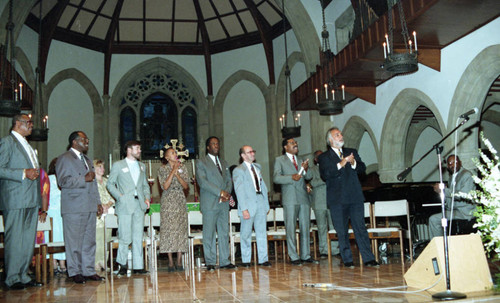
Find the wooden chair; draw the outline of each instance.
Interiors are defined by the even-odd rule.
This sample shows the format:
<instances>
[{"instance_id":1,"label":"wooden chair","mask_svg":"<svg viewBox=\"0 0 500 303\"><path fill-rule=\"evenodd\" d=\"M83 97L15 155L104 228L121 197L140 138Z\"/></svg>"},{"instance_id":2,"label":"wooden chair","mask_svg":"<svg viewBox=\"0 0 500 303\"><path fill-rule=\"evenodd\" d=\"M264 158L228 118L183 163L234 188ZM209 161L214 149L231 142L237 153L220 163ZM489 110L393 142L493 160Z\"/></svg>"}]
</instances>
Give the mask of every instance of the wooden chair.
<instances>
[{"instance_id":1,"label":"wooden chair","mask_svg":"<svg viewBox=\"0 0 500 303\"><path fill-rule=\"evenodd\" d=\"M157 233L155 228L160 228L160 223L161 217L159 212L154 212L150 214L152 215L146 214L145 217L145 227L147 227L147 233L144 237L144 242L143 240L145 251L144 250L145 261L146 266L147 264L147 269L151 271L157 271L157 250L159 243L159 234Z\"/></svg>"},{"instance_id":2,"label":"wooden chair","mask_svg":"<svg viewBox=\"0 0 500 303\"><path fill-rule=\"evenodd\" d=\"M45 284L47 280L47 275L46 277L47 269L47 260L46 256L49 256L49 266L50 279L53 280L54 278L54 263L53 254L65 252L65 244L63 241L57 242L53 242L53 219L54 218L50 217L50 230L48 232L49 236L48 240L42 248L42 271L43 275L42 282ZM48 216L46 222L49 220Z\"/></svg>"},{"instance_id":3,"label":"wooden chair","mask_svg":"<svg viewBox=\"0 0 500 303\"><path fill-rule=\"evenodd\" d=\"M410 260L413 261L413 250L409 210L408 204L407 200L380 201L375 202L373 206L373 213L372 217L373 223L373 227L368 229L368 232L370 239L374 240L375 246L375 256L378 260L378 239L399 239L401 254L401 261L404 265L404 255L403 238L407 238L409 241ZM389 217L406 217L406 219L408 230L404 230L399 226L390 226ZM381 218L383 221L381 225L379 225Z\"/></svg>"},{"instance_id":4,"label":"wooden chair","mask_svg":"<svg viewBox=\"0 0 500 303\"><path fill-rule=\"evenodd\" d=\"M274 211L273 226L273 230L267 231L267 237L268 241L273 241L274 243L275 259L277 263L278 257L278 242L282 242L282 248L283 258L285 261L286 251L286 231L284 225L284 212L283 208L275 208ZM268 216L269 218L269 213Z\"/></svg>"},{"instance_id":5,"label":"wooden chair","mask_svg":"<svg viewBox=\"0 0 500 303\"><path fill-rule=\"evenodd\" d=\"M229 218L230 226L230 237L231 261L234 265L235 261L235 244L241 242L241 237L240 232L232 231L241 224L241 220L238 214L238 210L233 208L230 212L230 220ZM257 258L256 239L256 235L253 230L251 237L254 263L257 264ZM267 216L267 219L271 218L271 223L274 218L272 213L271 217L269 214L274 210L270 210Z\"/></svg>"},{"instance_id":6,"label":"wooden chair","mask_svg":"<svg viewBox=\"0 0 500 303\"><path fill-rule=\"evenodd\" d=\"M190 268L194 268L194 246L201 245L203 244L203 236L202 232L193 232L191 227L201 227L203 224L201 211L188 211L188 232L189 250L188 255L190 262Z\"/></svg>"},{"instance_id":7,"label":"wooden chair","mask_svg":"<svg viewBox=\"0 0 500 303\"><path fill-rule=\"evenodd\" d=\"M107 213L104 220L105 221L104 234L104 244L105 250L104 248L105 259L109 254L111 267L110 271L111 277L113 274L113 250L118 248L118 239L116 236L112 236L108 239L105 231L109 229L114 230L118 230L118 219L116 215ZM108 268L108 262L105 262L105 270L107 274Z\"/></svg>"},{"instance_id":8,"label":"wooden chair","mask_svg":"<svg viewBox=\"0 0 500 303\"><path fill-rule=\"evenodd\" d=\"M338 241L338 235L335 229L332 229L328 231L328 239L327 243L328 249L328 260L330 264L332 259L331 254L331 241ZM372 225L372 218L371 213L372 211L370 202L365 202L364 205L364 217L367 224L366 224L369 229ZM352 228L348 229L349 239L355 239L355 237L354 232ZM372 244L372 251L375 249ZM360 256L360 261L361 259L361 254Z\"/></svg>"}]
</instances>

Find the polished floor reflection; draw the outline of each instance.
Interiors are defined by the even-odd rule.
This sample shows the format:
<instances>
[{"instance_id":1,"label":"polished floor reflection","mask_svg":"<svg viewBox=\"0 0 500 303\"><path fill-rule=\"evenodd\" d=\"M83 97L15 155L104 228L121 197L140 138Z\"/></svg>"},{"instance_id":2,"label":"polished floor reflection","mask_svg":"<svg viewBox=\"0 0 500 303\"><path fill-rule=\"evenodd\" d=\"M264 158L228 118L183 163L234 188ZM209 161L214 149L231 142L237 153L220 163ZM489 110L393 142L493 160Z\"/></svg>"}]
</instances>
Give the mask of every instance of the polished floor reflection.
<instances>
[{"instance_id":1,"label":"polished floor reflection","mask_svg":"<svg viewBox=\"0 0 500 303\"><path fill-rule=\"evenodd\" d=\"M67 281L65 277L57 277L42 287L15 291L0 290L0 302L302 302L428 302L433 300L429 292L412 293L378 292L373 289L404 286L403 271L409 268L409 263L402 268L399 257L388 258L388 264L383 264L379 268L357 267L350 269L339 266L340 260L334 257L330 267L327 259L321 260L319 265L311 264L296 266L283 261L271 260L272 267L253 266L249 268L226 269L209 272L204 269L179 272L167 272L166 260L159 260L159 271L154 275L134 275L127 277L108 276L105 282L88 282L82 285ZM459 302L500 302L500 297L492 291L477 293L469 293L467 298ZM323 288L304 286L308 284L324 283L337 288ZM353 288L367 288L363 291L354 291ZM396 291L412 290L401 288Z\"/></svg>"}]
</instances>

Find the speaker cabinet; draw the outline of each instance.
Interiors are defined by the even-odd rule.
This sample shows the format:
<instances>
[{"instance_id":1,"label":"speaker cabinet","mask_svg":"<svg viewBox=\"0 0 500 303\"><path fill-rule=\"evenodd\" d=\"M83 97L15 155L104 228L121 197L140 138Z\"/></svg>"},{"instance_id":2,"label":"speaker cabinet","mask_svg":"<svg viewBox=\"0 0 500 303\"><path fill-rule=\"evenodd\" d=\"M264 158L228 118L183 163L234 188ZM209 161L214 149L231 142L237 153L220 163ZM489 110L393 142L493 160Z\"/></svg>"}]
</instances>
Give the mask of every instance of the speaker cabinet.
<instances>
[{"instance_id":1,"label":"speaker cabinet","mask_svg":"<svg viewBox=\"0 0 500 303\"><path fill-rule=\"evenodd\" d=\"M471 234L469 235L459 235L448 237L450 274L450 287L452 291L465 292L483 291L491 288L493 284L485 253L481 239L478 234ZM443 237L435 237L430 242L404 276L406 283L409 287L420 289L426 288L432 285L438 281L436 285L428 290L431 292L440 292L446 290L446 273L444 257L444 250Z\"/></svg>"}]
</instances>

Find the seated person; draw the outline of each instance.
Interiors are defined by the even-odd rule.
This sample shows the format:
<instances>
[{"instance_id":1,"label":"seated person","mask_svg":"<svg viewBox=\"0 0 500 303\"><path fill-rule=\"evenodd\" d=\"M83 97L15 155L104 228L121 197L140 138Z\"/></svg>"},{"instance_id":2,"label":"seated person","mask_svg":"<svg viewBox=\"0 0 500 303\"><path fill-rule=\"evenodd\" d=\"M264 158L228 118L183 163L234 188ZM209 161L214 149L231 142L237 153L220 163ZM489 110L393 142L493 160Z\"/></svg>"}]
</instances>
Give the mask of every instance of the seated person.
<instances>
[{"instance_id":1,"label":"seated person","mask_svg":"<svg viewBox=\"0 0 500 303\"><path fill-rule=\"evenodd\" d=\"M447 159L446 163L448 172L450 173L449 187L444 189L445 195L446 218L450 219L452 205L453 183L455 183L455 193L461 192L464 193L468 193L476 188L472 177L472 173L461 166L461 162L458 156L450 155ZM458 197L454 197L453 210L453 220L471 220L476 207L471 201ZM443 236L443 229L441 223L442 213L438 213L429 217L429 230L431 239L437 236ZM434 190L436 193L440 193L439 185L437 182L434 186Z\"/></svg>"}]
</instances>

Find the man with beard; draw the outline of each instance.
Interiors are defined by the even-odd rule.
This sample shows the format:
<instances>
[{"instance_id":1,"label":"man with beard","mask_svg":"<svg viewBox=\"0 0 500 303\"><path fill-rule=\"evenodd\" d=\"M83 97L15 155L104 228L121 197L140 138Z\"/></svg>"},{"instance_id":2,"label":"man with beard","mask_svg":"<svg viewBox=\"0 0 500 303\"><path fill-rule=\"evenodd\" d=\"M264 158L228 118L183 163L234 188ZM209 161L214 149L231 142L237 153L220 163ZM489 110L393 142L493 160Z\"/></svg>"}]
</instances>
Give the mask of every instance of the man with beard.
<instances>
[{"instance_id":1,"label":"man with beard","mask_svg":"<svg viewBox=\"0 0 500 303\"><path fill-rule=\"evenodd\" d=\"M28 270L34 252L37 224L38 210L41 206L41 197L39 171L37 155L26 139L32 132L33 124L28 115L23 114L14 116L12 120L12 130L10 134L0 140L0 209L3 213L5 230L4 237L5 248L4 252L5 260L5 283L9 289L22 289L32 286L42 286L28 276ZM47 209L42 209L41 218L45 220Z\"/></svg>"},{"instance_id":2,"label":"man with beard","mask_svg":"<svg viewBox=\"0 0 500 303\"><path fill-rule=\"evenodd\" d=\"M116 261L119 265L118 275L127 275L127 266L129 246L132 243L133 274L144 274L148 272L144 269L143 252L144 214L146 209L150 207L150 188L147 182L145 165L139 161L141 154L141 144L137 141L128 141L125 145L126 158L113 164L107 184L107 188L111 195L116 199L115 208L115 212L118 217L118 240L119 244Z\"/></svg>"},{"instance_id":3,"label":"man with beard","mask_svg":"<svg viewBox=\"0 0 500 303\"><path fill-rule=\"evenodd\" d=\"M313 263L318 264L319 262L311 257L310 252L310 203L304 178L310 179L311 177L308 167L308 160L303 161L301 158L297 157L298 151L298 143L292 138L282 140L283 155L276 158L274 167L273 180L275 184L281 184L282 201L284 217L288 252L292 265L300 265L303 263ZM299 221L300 239L300 258L297 252L296 241L295 236L297 217Z\"/></svg>"},{"instance_id":4,"label":"man with beard","mask_svg":"<svg viewBox=\"0 0 500 303\"><path fill-rule=\"evenodd\" d=\"M196 161L196 180L200 189L200 208L203 215L202 219L203 227L203 249L205 262L209 271L215 270L217 258L217 242L219 246L219 268L224 269L232 269L237 267L229 262L229 201L231 197L232 182L227 163L219 157L219 146L220 140L216 137L209 137L206 141L206 147L207 155Z\"/></svg>"},{"instance_id":5,"label":"man with beard","mask_svg":"<svg viewBox=\"0 0 500 303\"><path fill-rule=\"evenodd\" d=\"M471 172L462 167L459 157L454 155L451 155L446 159L447 169L450 175L449 186L444 189L445 199L446 216L449 220L452 208L453 210L453 219L466 220L472 220L476 206L466 199L458 197L454 197L454 200L452 204L452 196L454 192L456 193L460 192L467 193L474 189L474 183ZM429 230L431 239L437 236L443 236L443 229L441 224L442 212L429 216ZM439 194L441 191L439 187L439 183L434 184L434 191ZM453 192L453 183L456 189Z\"/></svg>"},{"instance_id":6,"label":"man with beard","mask_svg":"<svg viewBox=\"0 0 500 303\"><path fill-rule=\"evenodd\" d=\"M68 140L71 147L68 151L59 156L56 165L57 182L61 190L61 212L63 220L63 232L64 236L68 275L75 283L82 284L87 280L100 281L104 279L95 272L95 259L96 215L102 214L102 208L94 171L93 161L86 156L89 144L89 140L84 132L80 131L71 132Z\"/></svg>"},{"instance_id":7,"label":"man with beard","mask_svg":"<svg viewBox=\"0 0 500 303\"><path fill-rule=\"evenodd\" d=\"M340 253L345 267L354 268L352 253L350 246L348 230L350 220L357 244L363 259L365 266L369 266L378 267L379 265L374 256L370 248L370 243L365 224L364 213L364 197L358 175L364 173L366 168L358 154L357 150L348 148L343 148L344 142L341 131L336 127L328 129L326 136L326 141L330 148L318 157L321 176L326 181L327 191L327 200L335 230L338 234Z\"/></svg>"}]
</instances>

